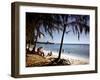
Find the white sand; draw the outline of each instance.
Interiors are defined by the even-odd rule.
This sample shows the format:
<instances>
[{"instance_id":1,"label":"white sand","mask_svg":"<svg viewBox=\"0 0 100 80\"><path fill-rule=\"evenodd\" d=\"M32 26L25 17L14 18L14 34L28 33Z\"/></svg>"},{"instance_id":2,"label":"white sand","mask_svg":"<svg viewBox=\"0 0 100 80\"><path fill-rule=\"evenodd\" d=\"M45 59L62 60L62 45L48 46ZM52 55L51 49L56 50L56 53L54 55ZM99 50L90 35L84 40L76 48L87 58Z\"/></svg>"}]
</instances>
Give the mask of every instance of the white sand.
<instances>
[{"instance_id":1,"label":"white sand","mask_svg":"<svg viewBox=\"0 0 100 80\"><path fill-rule=\"evenodd\" d=\"M62 53L61 56L62 59L68 59L70 61L72 65L81 64L88 64L89 62L89 60L85 58L75 56L68 54L66 54ZM56 52L52 52L52 56L49 57L53 57L57 58L58 57L58 53ZM43 51L45 54L45 56L49 53L51 52L49 51L43 50Z\"/></svg>"}]
</instances>

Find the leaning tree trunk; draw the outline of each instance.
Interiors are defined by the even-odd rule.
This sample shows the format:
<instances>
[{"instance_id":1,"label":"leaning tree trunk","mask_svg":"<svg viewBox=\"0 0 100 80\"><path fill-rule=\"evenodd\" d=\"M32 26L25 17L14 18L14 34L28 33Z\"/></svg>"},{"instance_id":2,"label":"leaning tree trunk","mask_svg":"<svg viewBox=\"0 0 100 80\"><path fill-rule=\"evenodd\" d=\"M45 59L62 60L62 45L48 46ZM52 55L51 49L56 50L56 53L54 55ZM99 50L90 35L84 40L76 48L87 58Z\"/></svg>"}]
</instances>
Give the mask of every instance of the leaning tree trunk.
<instances>
[{"instance_id":1,"label":"leaning tree trunk","mask_svg":"<svg viewBox=\"0 0 100 80\"><path fill-rule=\"evenodd\" d=\"M62 47L64 38L64 36L66 29L66 25L64 25L64 28L61 40L60 48L59 52L58 59L59 60L61 56Z\"/></svg>"},{"instance_id":2,"label":"leaning tree trunk","mask_svg":"<svg viewBox=\"0 0 100 80\"><path fill-rule=\"evenodd\" d=\"M38 36L36 36L36 40L34 42L33 52L35 52L36 46L36 44Z\"/></svg>"}]
</instances>

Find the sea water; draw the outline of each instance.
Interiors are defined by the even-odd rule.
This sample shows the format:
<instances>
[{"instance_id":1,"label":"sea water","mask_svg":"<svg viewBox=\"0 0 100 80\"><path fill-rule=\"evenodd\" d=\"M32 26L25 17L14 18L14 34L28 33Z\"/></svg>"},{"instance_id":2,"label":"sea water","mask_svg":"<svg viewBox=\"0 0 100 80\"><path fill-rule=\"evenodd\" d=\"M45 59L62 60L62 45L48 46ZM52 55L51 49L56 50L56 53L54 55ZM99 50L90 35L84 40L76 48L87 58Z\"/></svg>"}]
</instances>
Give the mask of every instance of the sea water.
<instances>
[{"instance_id":1,"label":"sea water","mask_svg":"<svg viewBox=\"0 0 100 80\"><path fill-rule=\"evenodd\" d=\"M62 51L62 53L74 56L85 58L89 59L89 44L63 44L62 49L61 53ZM43 47L43 49L48 51L53 52L59 53L60 45L61 44L41 44L37 43L36 47L37 45L37 49L39 47Z\"/></svg>"}]
</instances>

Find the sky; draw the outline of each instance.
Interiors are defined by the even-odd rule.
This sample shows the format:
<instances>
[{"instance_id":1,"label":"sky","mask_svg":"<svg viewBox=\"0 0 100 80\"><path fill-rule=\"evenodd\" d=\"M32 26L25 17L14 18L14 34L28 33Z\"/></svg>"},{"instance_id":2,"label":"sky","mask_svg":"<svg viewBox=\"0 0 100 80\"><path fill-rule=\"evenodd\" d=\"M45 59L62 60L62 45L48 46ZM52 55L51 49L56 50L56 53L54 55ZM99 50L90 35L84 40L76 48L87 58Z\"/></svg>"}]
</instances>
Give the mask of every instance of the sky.
<instances>
[{"instance_id":1,"label":"sky","mask_svg":"<svg viewBox=\"0 0 100 80\"><path fill-rule=\"evenodd\" d=\"M75 34L73 34L73 31L70 31L67 35L65 32L63 43L70 44L89 44L89 34L86 35L84 32L80 35L80 39L77 38L79 37ZM38 41L43 42L47 42L47 41L55 43L61 43L62 32L58 33L59 32L54 32L53 35L53 40L47 33L45 37L38 38Z\"/></svg>"},{"instance_id":2,"label":"sky","mask_svg":"<svg viewBox=\"0 0 100 80\"><path fill-rule=\"evenodd\" d=\"M69 28L65 30L67 31L71 30L70 31L67 35L65 32L63 43L70 44L89 44L89 34L86 35L84 32L80 35L80 39L78 39L78 35L75 35L72 30L70 26L70 28L66 27ZM62 31L59 33L55 31L54 33L53 31L53 39L50 37L51 36L44 32L46 31L43 31L43 27L41 30L45 35L45 37L42 36L41 38L38 38L38 42L47 42L48 41L54 43L61 43L62 34L63 32ZM74 20L76 19L74 19L68 18L68 22L70 22ZM35 15L41 15L41 14L38 13L39 14L35 13ZM87 21L88 26L89 25L89 21ZM43 15L44 15L46 14L42 14ZM52 15L54 14L49 14ZM65 14L68 15L70 14ZM33 12L32 14L34 14ZM28 14L29 14L29 13L28 12ZM40 16L38 16L38 17L39 17ZM34 17L33 16L33 18L34 18ZM41 27L40 26L40 28L41 28Z\"/></svg>"}]
</instances>

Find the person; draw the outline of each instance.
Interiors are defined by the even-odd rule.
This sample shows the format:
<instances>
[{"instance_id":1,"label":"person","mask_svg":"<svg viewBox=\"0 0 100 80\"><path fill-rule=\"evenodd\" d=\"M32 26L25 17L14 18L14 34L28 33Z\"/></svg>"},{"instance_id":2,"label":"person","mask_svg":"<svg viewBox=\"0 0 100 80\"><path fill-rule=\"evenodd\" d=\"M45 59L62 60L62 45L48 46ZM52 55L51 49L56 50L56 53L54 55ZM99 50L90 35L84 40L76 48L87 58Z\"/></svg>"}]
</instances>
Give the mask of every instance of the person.
<instances>
[{"instance_id":1,"label":"person","mask_svg":"<svg viewBox=\"0 0 100 80\"><path fill-rule=\"evenodd\" d=\"M64 52L64 49L62 49L62 52Z\"/></svg>"},{"instance_id":2,"label":"person","mask_svg":"<svg viewBox=\"0 0 100 80\"><path fill-rule=\"evenodd\" d=\"M37 50L37 54L41 56L44 56L43 47L39 47Z\"/></svg>"},{"instance_id":3,"label":"person","mask_svg":"<svg viewBox=\"0 0 100 80\"><path fill-rule=\"evenodd\" d=\"M48 56L52 56L52 50L51 52L46 55Z\"/></svg>"}]
</instances>

